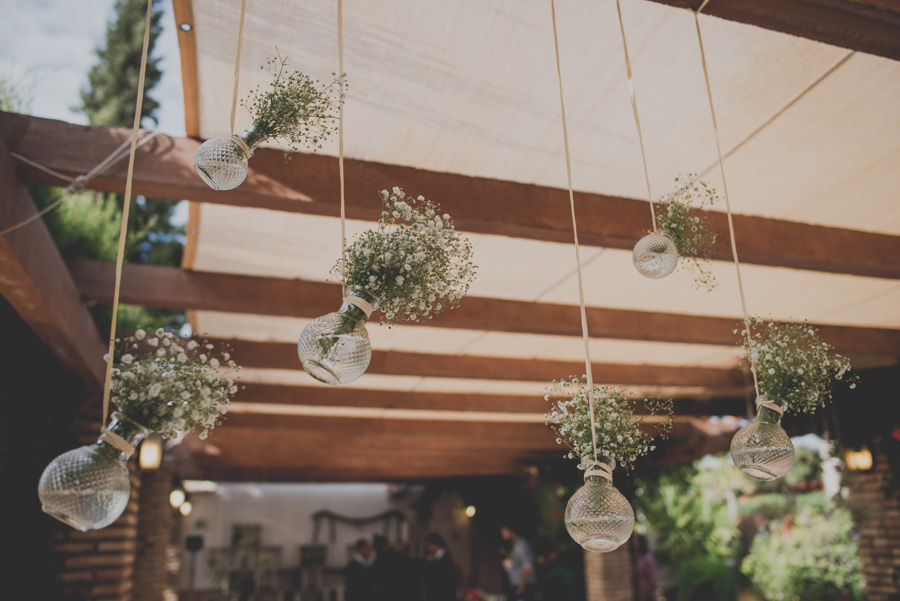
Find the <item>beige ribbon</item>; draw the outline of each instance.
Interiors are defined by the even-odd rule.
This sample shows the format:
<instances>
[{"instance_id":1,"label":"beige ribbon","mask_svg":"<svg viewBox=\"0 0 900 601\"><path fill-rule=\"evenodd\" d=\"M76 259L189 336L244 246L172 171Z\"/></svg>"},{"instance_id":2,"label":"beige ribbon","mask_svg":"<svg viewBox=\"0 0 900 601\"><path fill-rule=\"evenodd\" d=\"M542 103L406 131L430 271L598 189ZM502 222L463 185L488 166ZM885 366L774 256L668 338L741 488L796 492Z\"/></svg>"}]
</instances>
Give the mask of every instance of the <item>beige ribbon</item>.
<instances>
[{"instance_id":1,"label":"beige ribbon","mask_svg":"<svg viewBox=\"0 0 900 601\"><path fill-rule=\"evenodd\" d=\"M103 426L101 429L101 434L100 439L115 448L129 456L131 456L135 451L135 447L133 446L121 436Z\"/></svg>"},{"instance_id":2,"label":"beige ribbon","mask_svg":"<svg viewBox=\"0 0 900 601\"><path fill-rule=\"evenodd\" d=\"M765 396L758 396L756 400L757 408L761 407L765 407L774 411L782 415L784 414L784 410L782 405L774 402L770 400Z\"/></svg>"},{"instance_id":3,"label":"beige ribbon","mask_svg":"<svg viewBox=\"0 0 900 601\"><path fill-rule=\"evenodd\" d=\"M613 470L613 467L599 460L588 462L589 467L585 470L584 479L586 480L592 476L599 476L604 478L611 482Z\"/></svg>"},{"instance_id":4,"label":"beige ribbon","mask_svg":"<svg viewBox=\"0 0 900 601\"><path fill-rule=\"evenodd\" d=\"M752 334L750 330L750 321L741 274L740 266L734 232L733 221L728 193L719 133L709 77L707 64L699 21L698 14L707 4L710 0L706 0L694 14L696 28L708 99L715 137L718 159L723 185L723 193L726 205L727 219L731 248L736 271L741 303L744 316L744 326L748 331L747 339L752 351ZM759 397L759 387L757 369L750 356L748 355L756 393Z\"/></svg>"},{"instance_id":5,"label":"beige ribbon","mask_svg":"<svg viewBox=\"0 0 900 601\"><path fill-rule=\"evenodd\" d=\"M234 81L233 100L230 118L230 129L233 136L234 134L234 127L238 95L240 64L240 60L242 48L242 37L245 17L246 5L246 0L242 0L239 25L239 31L236 54L234 74Z\"/></svg>"},{"instance_id":6,"label":"beige ribbon","mask_svg":"<svg viewBox=\"0 0 900 601\"><path fill-rule=\"evenodd\" d=\"M139 135L149 43L153 0L148 0L137 96L125 190L115 270L115 280L110 329L108 353L103 395L103 409L101 431L104 431L108 415L110 395L111 373L115 348L117 317L120 293L122 269L124 261L124 254L131 200L135 155Z\"/></svg>"},{"instance_id":7,"label":"beige ribbon","mask_svg":"<svg viewBox=\"0 0 900 601\"><path fill-rule=\"evenodd\" d=\"M374 310L374 306L361 297L355 296L348 296L343 299L343 302L346 304L355 306L362 310L366 315L367 320L371 315Z\"/></svg>"},{"instance_id":8,"label":"beige ribbon","mask_svg":"<svg viewBox=\"0 0 900 601\"><path fill-rule=\"evenodd\" d=\"M343 97L339 104L339 130L338 134L339 142L339 169L340 193L341 250L342 264L345 259L346 247L346 230L345 197L344 158ZM341 91L342 97L344 90L343 29L343 21L342 0L337 1L337 25L339 72ZM342 277L342 294L346 296L346 286ZM368 318L372 310L366 313Z\"/></svg>"},{"instance_id":9,"label":"beige ribbon","mask_svg":"<svg viewBox=\"0 0 900 601\"><path fill-rule=\"evenodd\" d=\"M570 151L568 138L558 41L555 7L555 1L551 0L551 9L555 52L559 86L561 112L569 195L577 269L577 275L581 321L585 355L586 374L588 389L588 398L594 459L596 462L598 455L596 433L594 426L594 404L593 400L594 390L589 349L589 337L583 287L583 282L576 222Z\"/></svg>"},{"instance_id":10,"label":"beige ribbon","mask_svg":"<svg viewBox=\"0 0 900 601\"><path fill-rule=\"evenodd\" d=\"M617 9L625 61L628 89L638 135L646 184L648 192L648 196L654 232L657 228L654 206L649 177L649 174L637 104L629 53L627 45L626 37L621 8L620 0L616 0Z\"/></svg>"}]
</instances>

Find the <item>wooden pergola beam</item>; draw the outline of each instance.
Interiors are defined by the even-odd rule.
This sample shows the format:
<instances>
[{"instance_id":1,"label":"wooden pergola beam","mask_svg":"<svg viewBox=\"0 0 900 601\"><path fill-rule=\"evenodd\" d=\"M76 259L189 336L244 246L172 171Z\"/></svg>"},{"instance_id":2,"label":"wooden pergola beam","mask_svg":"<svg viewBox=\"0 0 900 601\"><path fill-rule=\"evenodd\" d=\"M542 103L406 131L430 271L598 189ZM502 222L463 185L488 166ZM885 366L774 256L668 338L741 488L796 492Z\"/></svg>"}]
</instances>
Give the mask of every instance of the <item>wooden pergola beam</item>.
<instances>
[{"instance_id":1,"label":"wooden pergola beam","mask_svg":"<svg viewBox=\"0 0 900 601\"><path fill-rule=\"evenodd\" d=\"M87 310L81 301L79 292L42 219L37 219L24 227L0 237L0 292L59 361L83 380L88 391L96 391L102 389L105 373L103 357L106 350ZM16 225L37 214L37 210L28 190L17 178L14 165L2 139L0 139L0 230ZM10 347L6 352L16 352Z\"/></svg>"},{"instance_id":2,"label":"wooden pergola beam","mask_svg":"<svg viewBox=\"0 0 900 601\"><path fill-rule=\"evenodd\" d=\"M371 362L365 373L388 375L413 375L423 377L532 381L547 382L572 375L581 375L584 371L584 362L541 359L511 359L499 357L455 355L373 350ZM592 370L595 381L620 384L638 384L652 386L696 386L715 389L738 389L747 384L740 368L713 368L659 365L642 365L619 363L592 363ZM215 346L230 346L233 358L243 367L281 369L300 369L296 344L228 339L209 339Z\"/></svg>"},{"instance_id":3,"label":"wooden pergola beam","mask_svg":"<svg viewBox=\"0 0 900 601\"><path fill-rule=\"evenodd\" d=\"M121 303L173 309L200 310L312 318L334 311L340 303L340 289L336 284L181 270L176 268L140 265L126 265L123 271ZM603 338L720 345L732 347L739 341L733 332L740 318L724 318L616 309L588 308L587 317L591 337ZM439 318L426 322L427 326L563 336L582 336L578 306L466 297L459 308L442 314ZM900 356L900 330L814 324L823 338L840 351ZM87 301L111 303L115 267L112 262L75 261L69 265L79 290Z\"/></svg>"},{"instance_id":4,"label":"wooden pergola beam","mask_svg":"<svg viewBox=\"0 0 900 601\"><path fill-rule=\"evenodd\" d=\"M429 171L350 159L346 161L347 217L375 221L381 209L376 191L398 185L413 193L426 192L453 215L459 230L565 243L572 241L567 192L561 189ZM298 153L287 165L280 150L257 149L246 181L234 191L212 191L193 170L193 155L200 142L161 135L139 149L135 166L134 191L148 196L332 216L339 215L338 161L333 157ZM900 278L900 237L742 215L735 215L734 224L741 260L747 263L896 279ZM51 120L0 113L0 133L12 150L59 172L75 175L87 173L130 135L129 129L79 126ZM646 201L576 192L580 242L586 245L629 250L647 229L648 209ZM122 161L88 183L92 189L122 193L126 166ZM22 167L22 174L30 183L59 184L51 175L29 167ZM720 235L713 257L731 261L727 236ZM727 231L724 213L709 212L717 231Z\"/></svg>"},{"instance_id":5,"label":"wooden pergola beam","mask_svg":"<svg viewBox=\"0 0 900 601\"><path fill-rule=\"evenodd\" d=\"M551 405L540 395L504 395L492 394L415 392L350 388L325 388L317 386L290 386L254 383L245 383L243 389L236 394L235 401L241 402L334 407L355 407L422 410L455 411L475 411L540 414L546 412ZM705 400L679 397L675 399L675 412L680 416L742 415L746 413L746 404L743 396L734 394ZM637 415L644 413L643 404L638 399L634 404Z\"/></svg>"},{"instance_id":6,"label":"wooden pergola beam","mask_svg":"<svg viewBox=\"0 0 900 601\"><path fill-rule=\"evenodd\" d=\"M734 21L896 60L900 60L900 6L895 2L883 1L861 2L857 0L716 0L707 4L702 13ZM658 3L694 11L702 5L702 0L650 0Z\"/></svg>"}]
</instances>

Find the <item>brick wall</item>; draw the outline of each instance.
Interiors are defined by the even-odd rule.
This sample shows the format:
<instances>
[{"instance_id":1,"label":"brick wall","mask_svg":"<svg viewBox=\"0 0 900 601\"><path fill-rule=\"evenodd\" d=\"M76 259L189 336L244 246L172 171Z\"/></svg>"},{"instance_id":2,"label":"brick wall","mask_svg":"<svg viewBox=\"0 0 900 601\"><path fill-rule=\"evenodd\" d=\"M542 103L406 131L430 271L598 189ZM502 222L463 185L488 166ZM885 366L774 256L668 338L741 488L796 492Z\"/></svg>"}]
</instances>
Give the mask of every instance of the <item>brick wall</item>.
<instances>
[{"instance_id":1,"label":"brick wall","mask_svg":"<svg viewBox=\"0 0 900 601\"><path fill-rule=\"evenodd\" d=\"M585 552L585 573L588 601L634 601L634 591L632 569L631 546L627 543L611 553L599 553Z\"/></svg>"},{"instance_id":2,"label":"brick wall","mask_svg":"<svg viewBox=\"0 0 900 601\"><path fill-rule=\"evenodd\" d=\"M860 550L867 589L868 601L893 601L900 598L900 497L895 486L893 494L886 495L884 490L885 478L889 469L886 457L877 451L873 455L873 468L865 472L853 472L849 473L850 500L857 522Z\"/></svg>"},{"instance_id":3,"label":"brick wall","mask_svg":"<svg viewBox=\"0 0 900 601\"><path fill-rule=\"evenodd\" d=\"M179 565L178 540L173 544L172 532L175 521L174 512L169 503L169 496L173 481L173 468L166 464L156 471L147 471L142 474L140 510L138 514L137 537L137 560L135 564L133 601L178 601L174 581L177 576Z\"/></svg>"}]
</instances>

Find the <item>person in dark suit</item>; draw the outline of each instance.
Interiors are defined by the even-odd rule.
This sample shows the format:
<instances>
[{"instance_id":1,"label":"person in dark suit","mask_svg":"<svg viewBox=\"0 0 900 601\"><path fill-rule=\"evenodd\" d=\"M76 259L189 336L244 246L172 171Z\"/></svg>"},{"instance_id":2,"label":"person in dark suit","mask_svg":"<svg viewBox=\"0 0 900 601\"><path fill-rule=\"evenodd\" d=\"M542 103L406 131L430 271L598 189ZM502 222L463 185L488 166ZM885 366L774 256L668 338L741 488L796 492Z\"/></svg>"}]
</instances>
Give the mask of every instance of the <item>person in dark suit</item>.
<instances>
[{"instance_id":1,"label":"person in dark suit","mask_svg":"<svg viewBox=\"0 0 900 601\"><path fill-rule=\"evenodd\" d=\"M372 547L367 539L359 539L354 546L354 555L345 570L345 580L346 586L345 601L374 601L374 582L369 563L372 553Z\"/></svg>"},{"instance_id":2,"label":"person in dark suit","mask_svg":"<svg viewBox=\"0 0 900 601\"><path fill-rule=\"evenodd\" d=\"M421 601L421 575L418 569L418 565L410 558L408 550L405 544L399 541L392 545L385 540L383 545L380 545L377 535L375 539L376 557L372 567L372 571L376 587L376 601Z\"/></svg>"},{"instance_id":3,"label":"person in dark suit","mask_svg":"<svg viewBox=\"0 0 900 601\"><path fill-rule=\"evenodd\" d=\"M424 570L425 601L456 601L456 581L455 566L451 555L447 549L446 544L442 537L434 532L425 537L427 555Z\"/></svg>"}]
</instances>

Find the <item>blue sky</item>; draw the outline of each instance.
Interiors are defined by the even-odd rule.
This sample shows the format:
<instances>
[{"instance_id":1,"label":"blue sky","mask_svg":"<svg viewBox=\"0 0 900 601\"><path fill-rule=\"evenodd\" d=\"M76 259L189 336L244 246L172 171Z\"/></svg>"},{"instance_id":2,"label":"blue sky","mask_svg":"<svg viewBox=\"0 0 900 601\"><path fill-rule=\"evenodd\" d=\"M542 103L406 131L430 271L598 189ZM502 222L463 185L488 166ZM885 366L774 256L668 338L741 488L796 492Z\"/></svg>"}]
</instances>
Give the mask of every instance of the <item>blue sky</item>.
<instances>
[{"instance_id":1,"label":"blue sky","mask_svg":"<svg viewBox=\"0 0 900 601\"><path fill-rule=\"evenodd\" d=\"M112 14L113 0L0 0L0 41L0 74L17 82L20 88L31 92L31 114L76 123L86 123L86 118L70 108L79 104L79 91L87 83L87 72L95 61L94 48L104 43L106 24ZM184 136L184 119L178 46L170 0L156 0L156 4L164 9L163 32L156 45L155 55L161 57L162 80L151 95L160 102L158 129L171 135Z\"/></svg>"}]
</instances>

